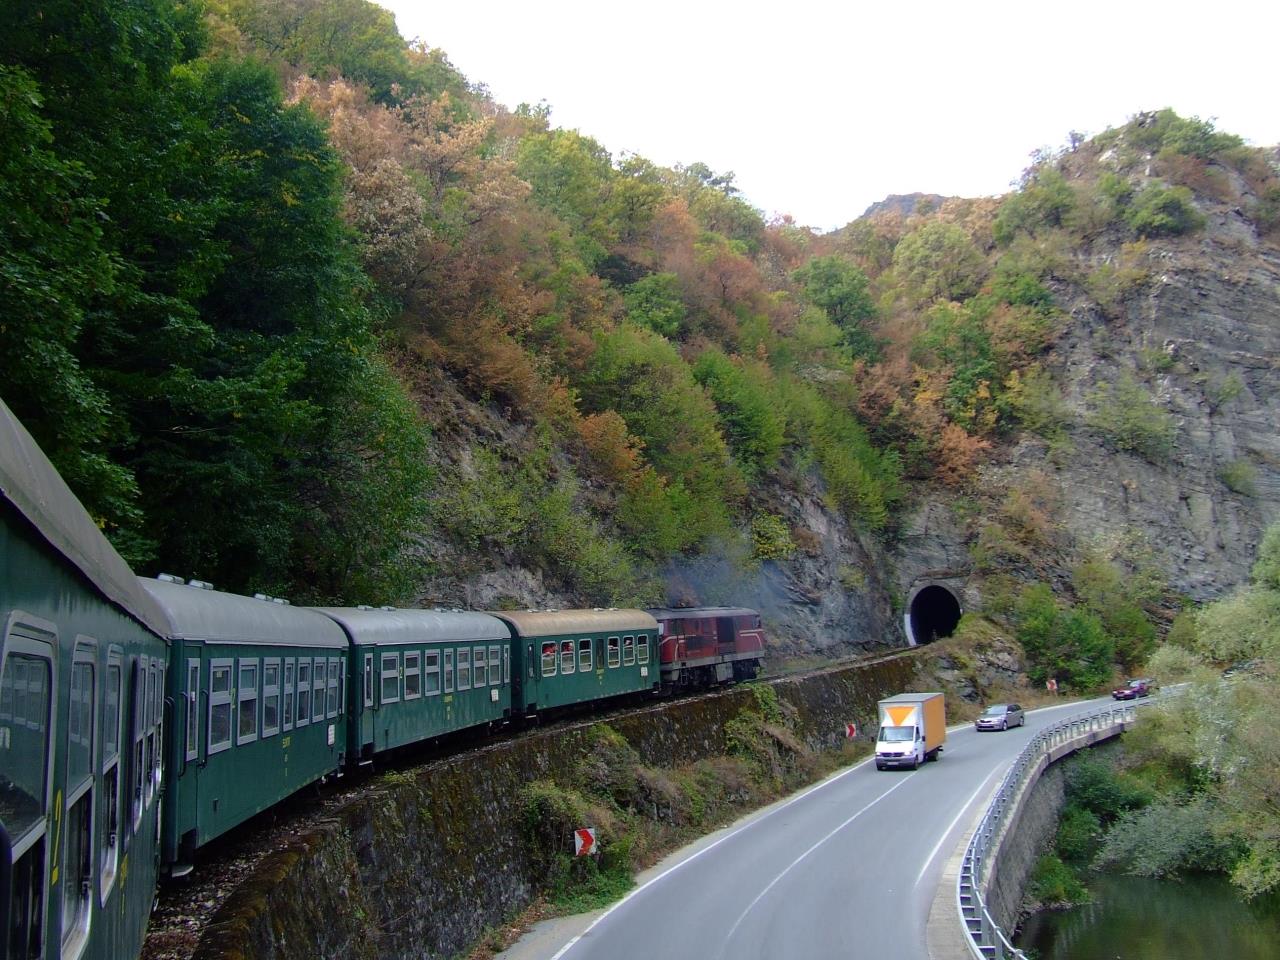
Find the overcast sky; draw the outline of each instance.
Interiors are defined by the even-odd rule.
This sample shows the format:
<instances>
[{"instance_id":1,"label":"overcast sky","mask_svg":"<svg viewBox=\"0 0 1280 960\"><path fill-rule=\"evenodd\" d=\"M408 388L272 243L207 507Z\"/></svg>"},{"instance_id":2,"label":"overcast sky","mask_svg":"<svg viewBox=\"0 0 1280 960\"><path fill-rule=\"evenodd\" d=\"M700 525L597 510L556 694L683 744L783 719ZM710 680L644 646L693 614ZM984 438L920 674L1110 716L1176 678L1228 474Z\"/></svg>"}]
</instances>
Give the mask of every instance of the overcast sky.
<instances>
[{"instance_id":1,"label":"overcast sky","mask_svg":"<svg viewBox=\"0 0 1280 960\"><path fill-rule=\"evenodd\" d=\"M1276 0L1220 0L1204 3L1077 0L1073 4L998 0L822 3L815 0L779 0L766 4L666 0L436 3L397 0L382 3L395 12L402 35L441 48L470 81L487 84L498 103L548 102L554 126L581 130L613 153L634 152L664 166L702 162L717 172L732 170L745 197L767 215L786 214L821 230L841 226L888 194L918 192L975 196L1006 193L1036 147L1062 145L1071 129L1093 134L1123 123L1136 112L1171 106L1182 115L1216 119L1217 127L1259 146L1280 143L1280 109L1276 102L1280 7Z\"/></svg>"}]
</instances>

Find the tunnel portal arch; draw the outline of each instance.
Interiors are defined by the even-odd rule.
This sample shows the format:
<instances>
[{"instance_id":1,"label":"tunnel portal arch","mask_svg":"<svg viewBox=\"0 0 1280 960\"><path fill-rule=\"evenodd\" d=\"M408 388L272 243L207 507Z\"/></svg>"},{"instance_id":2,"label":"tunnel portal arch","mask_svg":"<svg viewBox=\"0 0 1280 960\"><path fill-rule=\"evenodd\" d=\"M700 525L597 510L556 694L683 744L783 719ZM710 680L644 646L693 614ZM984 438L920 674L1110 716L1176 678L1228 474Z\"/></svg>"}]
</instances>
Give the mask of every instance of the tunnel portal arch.
<instances>
[{"instance_id":1,"label":"tunnel portal arch","mask_svg":"<svg viewBox=\"0 0 1280 960\"><path fill-rule=\"evenodd\" d=\"M959 622L962 612L958 598L950 589L938 584L928 584L917 590L909 602L904 619L909 644L913 646L928 643L941 638L951 636Z\"/></svg>"}]
</instances>

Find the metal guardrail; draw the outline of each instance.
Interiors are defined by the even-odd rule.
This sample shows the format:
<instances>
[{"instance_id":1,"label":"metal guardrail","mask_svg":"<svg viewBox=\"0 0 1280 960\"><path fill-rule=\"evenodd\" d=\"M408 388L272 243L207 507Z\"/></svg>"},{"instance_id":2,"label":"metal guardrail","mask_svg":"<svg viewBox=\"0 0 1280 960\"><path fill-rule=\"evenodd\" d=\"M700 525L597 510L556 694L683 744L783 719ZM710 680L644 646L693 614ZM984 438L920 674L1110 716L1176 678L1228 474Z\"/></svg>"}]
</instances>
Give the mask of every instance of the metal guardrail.
<instances>
[{"instance_id":1,"label":"metal guardrail","mask_svg":"<svg viewBox=\"0 0 1280 960\"><path fill-rule=\"evenodd\" d=\"M982 889L988 867L998 853L1009 818L1019 806L1022 791L1048 762L1047 757L1059 748L1080 740L1080 746L1095 742L1100 734L1111 734L1119 727L1136 719L1137 707L1154 702L1155 697L1146 700L1107 706L1064 720L1038 733L1020 754L1007 774L972 837L965 853L957 884L957 906L972 956L981 960L1026 960L1025 954L1014 946L988 909Z\"/></svg>"}]
</instances>

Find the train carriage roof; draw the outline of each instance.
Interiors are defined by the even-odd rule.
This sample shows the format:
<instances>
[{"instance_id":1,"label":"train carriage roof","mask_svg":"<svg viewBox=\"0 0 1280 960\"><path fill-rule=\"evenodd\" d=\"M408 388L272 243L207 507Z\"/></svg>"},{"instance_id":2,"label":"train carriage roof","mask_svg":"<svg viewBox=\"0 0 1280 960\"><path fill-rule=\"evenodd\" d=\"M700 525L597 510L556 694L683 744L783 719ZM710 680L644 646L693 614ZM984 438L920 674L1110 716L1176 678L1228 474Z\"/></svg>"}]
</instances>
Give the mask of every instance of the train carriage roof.
<instances>
[{"instance_id":1,"label":"train carriage roof","mask_svg":"<svg viewBox=\"0 0 1280 960\"><path fill-rule=\"evenodd\" d=\"M592 609L588 610L515 611L493 611L492 615L505 621L513 627L520 636L529 638L585 633L640 631L655 631L658 623L646 611L634 609Z\"/></svg>"},{"instance_id":2,"label":"train carriage roof","mask_svg":"<svg viewBox=\"0 0 1280 960\"><path fill-rule=\"evenodd\" d=\"M400 609L315 608L341 625L356 645L385 645L394 644L509 640L511 635L507 625L492 615L471 611Z\"/></svg>"},{"instance_id":3,"label":"train carriage roof","mask_svg":"<svg viewBox=\"0 0 1280 960\"><path fill-rule=\"evenodd\" d=\"M261 599L146 578L137 578L141 585L163 609L171 625L169 634L171 638L212 643L347 648L347 637L335 622L313 610Z\"/></svg>"},{"instance_id":4,"label":"train carriage roof","mask_svg":"<svg viewBox=\"0 0 1280 960\"><path fill-rule=\"evenodd\" d=\"M49 544L81 572L103 596L157 634L167 633L164 613L151 597L140 588L135 575L58 473L30 434L6 405L0 399L0 492Z\"/></svg>"},{"instance_id":5,"label":"train carriage roof","mask_svg":"<svg viewBox=\"0 0 1280 960\"><path fill-rule=\"evenodd\" d=\"M727 607L698 607L696 608L649 608L648 612L658 620L681 619L701 619L722 617L761 616L757 610L749 608Z\"/></svg>"}]
</instances>

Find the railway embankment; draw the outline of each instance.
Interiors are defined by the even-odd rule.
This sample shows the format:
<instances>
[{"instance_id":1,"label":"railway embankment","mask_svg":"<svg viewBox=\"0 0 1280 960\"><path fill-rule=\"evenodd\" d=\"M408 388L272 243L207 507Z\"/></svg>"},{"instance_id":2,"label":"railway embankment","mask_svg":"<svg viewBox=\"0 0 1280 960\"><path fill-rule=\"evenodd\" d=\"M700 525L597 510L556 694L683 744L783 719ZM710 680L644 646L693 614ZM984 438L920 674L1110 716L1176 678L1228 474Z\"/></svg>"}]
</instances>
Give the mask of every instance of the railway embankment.
<instances>
[{"instance_id":1,"label":"railway embankment","mask_svg":"<svg viewBox=\"0 0 1280 960\"><path fill-rule=\"evenodd\" d=\"M311 960L321 957L391 960L457 956L539 899L607 887L609 877L624 877L681 844L818 777L867 748L849 745L845 724L873 732L876 701L885 694L917 686L928 659L908 653L646 706L597 720L563 724L376 779L355 798L260 862L206 924L194 954L200 960ZM574 859L573 831L583 826L596 829L596 855Z\"/></svg>"}]
</instances>

